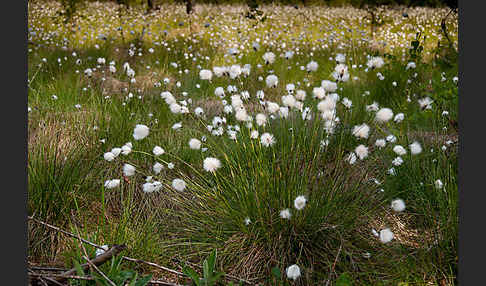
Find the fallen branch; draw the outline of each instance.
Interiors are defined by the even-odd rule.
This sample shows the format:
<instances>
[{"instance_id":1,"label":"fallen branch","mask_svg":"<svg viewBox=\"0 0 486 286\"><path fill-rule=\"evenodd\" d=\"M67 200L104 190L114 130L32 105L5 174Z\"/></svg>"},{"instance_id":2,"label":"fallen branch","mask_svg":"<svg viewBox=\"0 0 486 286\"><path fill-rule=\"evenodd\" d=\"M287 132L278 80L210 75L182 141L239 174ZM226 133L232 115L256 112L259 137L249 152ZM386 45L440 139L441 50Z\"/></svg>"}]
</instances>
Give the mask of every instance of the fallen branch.
<instances>
[{"instance_id":1,"label":"fallen branch","mask_svg":"<svg viewBox=\"0 0 486 286\"><path fill-rule=\"evenodd\" d=\"M111 286L116 286L116 284L112 281L95 265L90 259L84 246L81 242L81 238L79 232L79 230L76 225L75 225L77 233L77 236L80 241L79 240L79 244L83 251L85 255L84 258L92 269L93 269L99 274L107 281L108 281ZM102 265L105 262L101 262Z\"/></svg>"},{"instance_id":2,"label":"fallen branch","mask_svg":"<svg viewBox=\"0 0 486 286\"><path fill-rule=\"evenodd\" d=\"M48 271L57 271L61 272L66 271L69 269L53 267L46 266L48 267L38 266L30 266L29 268L33 270Z\"/></svg>"},{"instance_id":3,"label":"fallen branch","mask_svg":"<svg viewBox=\"0 0 486 286\"><path fill-rule=\"evenodd\" d=\"M99 245L87 240L80 237L80 236L64 230L58 227L39 220L34 218L32 217L34 216L29 216L28 219L43 225L47 227L60 232L83 242L96 248L102 249L105 250L102 246ZM169 272L178 275L182 276L186 276L186 275L180 272L157 264L152 262L149 262L139 259L132 258L124 256L122 258L126 260L138 263L143 263ZM44 269L40 269L38 270L42 270Z\"/></svg>"},{"instance_id":4,"label":"fallen branch","mask_svg":"<svg viewBox=\"0 0 486 286\"><path fill-rule=\"evenodd\" d=\"M92 281L96 280L93 277L89 276L67 275L58 274L40 273L29 273L29 276L39 279L44 279L48 280L50 278L57 278L70 279L79 280ZM150 280L149 283L155 285L179 286L184 286L179 284L168 282L160 280Z\"/></svg>"},{"instance_id":5,"label":"fallen branch","mask_svg":"<svg viewBox=\"0 0 486 286\"><path fill-rule=\"evenodd\" d=\"M112 248L90 261L93 265L98 266L102 265L104 263L121 252L122 250L126 249L126 245L113 245ZM76 267L72 269L67 271L61 274L63 276L69 276L74 274L77 273ZM90 263L86 263L80 266L83 270L87 270L90 267ZM67 280L64 278L60 277L55 280L61 282Z\"/></svg>"}]
</instances>

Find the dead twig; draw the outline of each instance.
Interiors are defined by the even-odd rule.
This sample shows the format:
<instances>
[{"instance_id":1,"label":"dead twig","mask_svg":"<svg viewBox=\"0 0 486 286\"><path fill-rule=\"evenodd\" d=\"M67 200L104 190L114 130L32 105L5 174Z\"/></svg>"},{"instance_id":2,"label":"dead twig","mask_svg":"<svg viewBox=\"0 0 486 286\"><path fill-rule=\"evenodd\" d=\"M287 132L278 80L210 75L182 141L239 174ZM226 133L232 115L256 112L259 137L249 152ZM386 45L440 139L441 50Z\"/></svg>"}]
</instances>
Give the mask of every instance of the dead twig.
<instances>
[{"instance_id":1,"label":"dead twig","mask_svg":"<svg viewBox=\"0 0 486 286\"><path fill-rule=\"evenodd\" d=\"M100 255L95 257L91 262L93 265L98 266L102 265L104 263L121 252L122 250L126 249L126 245L113 245L109 250ZM63 276L69 276L74 274L78 271L74 268L61 274ZM85 270L90 267L90 263L86 263L80 266L84 270ZM55 280L59 281L64 281L66 280L61 277Z\"/></svg>"},{"instance_id":2,"label":"dead twig","mask_svg":"<svg viewBox=\"0 0 486 286\"><path fill-rule=\"evenodd\" d=\"M164 270L171 273L182 276L186 276L186 275L178 271L174 270L168 268L157 264L152 262L149 262L139 259L132 258L124 256L122 258L126 260L138 263L141 263L149 265L159 269Z\"/></svg>"},{"instance_id":3,"label":"dead twig","mask_svg":"<svg viewBox=\"0 0 486 286\"><path fill-rule=\"evenodd\" d=\"M69 269L53 267L45 266L47 267L39 266L30 266L30 269L34 270L47 271L59 271L61 272L66 271Z\"/></svg>"},{"instance_id":4,"label":"dead twig","mask_svg":"<svg viewBox=\"0 0 486 286\"><path fill-rule=\"evenodd\" d=\"M89 276L67 275L56 274L44 273L29 273L29 275L33 278L37 278L39 281L44 279L48 280L50 278L57 278L70 279L79 280L92 281L96 280L94 278ZM150 280L149 283L155 285L177 286L184 286L182 285L170 282L159 280ZM56 281L56 283L60 283L58 282ZM61 285L63 284L59 284L57 285Z\"/></svg>"},{"instance_id":5,"label":"dead twig","mask_svg":"<svg viewBox=\"0 0 486 286\"><path fill-rule=\"evenodd\" d=\"M338 252L336 256L335 260L332 266L331 271L330 271L328 280L326 282L326 286L328 286L329 285L332 273L334 273L335 267L336 264L342 248L342 242L338 250Z\"/></svg>"},{"instance_id":6,"label":"dead twig","mask_svg":"<svg viewBox=\"0 0 486 286\"><path fill-rule=\"evenodd\" d=\"M80 236L78 227L75 225L76 230L78 239L80 240L79 243L79 244L83 251L85 255L84 259L86 260L90 267L96 271L99 274L112 286L116 286L116 284L107 277L94 263L90 260L86 250L84 246L81 242L81 238Z\"/></svg>"}]
</instances>

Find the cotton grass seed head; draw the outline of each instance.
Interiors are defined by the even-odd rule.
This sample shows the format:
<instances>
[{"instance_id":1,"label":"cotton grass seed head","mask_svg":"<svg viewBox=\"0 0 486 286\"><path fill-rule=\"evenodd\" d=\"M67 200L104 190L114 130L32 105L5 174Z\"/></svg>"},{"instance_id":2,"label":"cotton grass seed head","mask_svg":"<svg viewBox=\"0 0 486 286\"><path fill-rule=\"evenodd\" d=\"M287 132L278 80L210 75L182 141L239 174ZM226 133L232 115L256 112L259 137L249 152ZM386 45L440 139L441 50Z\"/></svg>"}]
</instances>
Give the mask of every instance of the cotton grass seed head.
<instances>
[{"instance_id":1,"label":"cotton grass seed head","mask_svg":"<svg viewBox=\"0 0 486 286\"><path fill-rule=\"evenodd\" d=\"M159 174L162 170L164 167L164 165L158 162L156 162L153 166L153 170L155 174Z\"/></svg>"},{"instance_id":2,"label":"cotton grass seed head","mask_svg":"<svg viewBox=\"0 0 486 286\"><path fill-rule=\"evenodd\" d=\"M265 114L261 113L260 113L258 114L257 114L255 118L256 122L257 125L260 126L265 126L267 122L267 118Z\"/></svg>"},{"instance_id":3,"label":"cotton grass seed head","mask_svg":"<svg viewBox=\"0 0 486 286\"><path fill-rule=\"evenodd\" d=\"M116 156L111 152L105 152L103 156L106 161L112 161L114 160Z\"/></svg>"},{"instance_id":4,"label":"cotton grass seed head","mask_svg":"<svg viewBox=\"0 0 486 286\"><path fill-rule=\"evenodd\" d=\"M281 211L280 212L280 217L283 219L290 219L291 215L290 211L289 209L285 209Z\"/></svg>"},{"instance_id":5,"label":"cotton grass seed head","mask_svg":"<svg viewBox=\"0 0 486 286\"><path fill-rule=\"evenodd\" d=\"M182 191L186 188L186 184L184 180L177 178L172 181L172 187L178 191Z\"/></svg>"},{"instance_id":6,"label":"cotton grass seed head","mask_svg":"<svg viewBox=\"0 0 486 286\"><path fill-rule=\"evenodd\" d=\"M393 118L393 113L391 109L389 108L381 108L376 114L375 120L382 123L385 122L387 122Z\"/></svg>"},{"instance_id":7,"label":"cotton grass seed head","mask_svg":"<svg viewBox=\"0 0 486 286\"><path fill-rule=\"evenodd\" d=\"M436 188L437 189L441 189L443 187L443 183L442 182L440 179L437 179L434 183L434 184Z\"/></svg>"},{"instance_id":8,"label":"cotton grass seed head","mask_svg":"<svg viewBox=\"0 0 486 286\"><path fill-rule=\"evenodd\" d=\"M159 146L155 146L153 149L153 153L155 156L159 156L165 153L165 150Z\"/></svg>"},{"instance_id":9,"label":"cotton grass seed head","mask_svg":"<svg viewBox=\"0 0 486 286\"><path fill-rule=\"evenodd\" d=\"M120 179L111 179L113 180L109 180L105 181L105 185L104 183L105 188L110 189L112 189L118 187L120 183Z\"/></svg>"},{"instance_id":10,"label":"cotton grass seed head","mask_svg":"<svg viewBox=\"0 0 486 286\"><path fill-rule=\"evenodd\" d=\"M278 79L277 76L273 75L269 75L268 77L267 75L266 81L265 79L267 87L271 88L272 87L276 87L278 83Z\"/></svg>"},{"instance_id":11,"label":"cotton grass seed head","mask_svg":"<svg viewBox=\"0 0 486 286\"><path fill-rule=\"evenodd\" d=\"M377 139L375 143L375 146L379 147L377 148L382 148L386 146L386 140L384 139Z\"/></svg>"},{"instance_id":12,"label":"cotton grass seed head","mask_svg":"<svg viewBox=\"0 0 486 286\"><path fill-rule=\"evenodd\" d=\"M422 148L419 142L415 141L413 143L409 145L410 149L412 155L416 155L421 153L422 152Z\"/></svg>"},{"instance_id":13,"label":"cotton grass seed head","mask_svg":"<svg viewBox=\"0 0 486 286\"><path fill-rule=\"evenodd\" d=\"M357 158L356 154L353 152L352 152L346 157L346 161L347 161L352 165L356 162Z\"/></svg>"},{"instance_id":14,"label":"cotton grass seed head","mask_svg":"<svg viewBox=\"0 0 486 286\"><path fill-rule=\"evenodd\" d=\"M392 231L388 228L381 230L379 234L379 238L381 242L385 244L388 243L394 239L394 235Z\"/></svg>"},{"instance_id":15,"label":"cotton grass seed head","mask_svg":"<svg viewBox=\"0 0 486 286\"><path fill-rule=\"evenodd\" d=\"M298 210L302 210L305 206L307 201L305 197L301 195L301 196L296 197L296 199L294 201L294 207Z\"/></svg>"},{"instance_id":16,"label":"cotton grass seed head","mask_svg":"<svg viewBox=\"0 0 486 286\"><path fill-rule=\"evenodd\" d=\"M405 204L403 200L401 199L396 199L391 202L391 208L396 212L401 212L405 210Z\"/></svg>"},{"instance_id":17,"label":"cotton grass seed head","mask_svg":"<svg viewBox=\"0 0 486 286\"><path fill-rule=\"evenodd\" d=\"M127 177L133 176L135 173L136 168L132 165L128 164L124 164L123 169L123 174Z\"/></svg>"},{"instance_id":18,"label":"cotton grass seed head","mask_svg":"<svg viewBox=\"0 0 486 286\"><path fill-rule=\"evenodd\" d=\"M191 138L193 139L190 139L189 144L190 148L194 150L199 150L201 147L201 143L202 145L201 141L195 138Z\"/></svg>"},{"instance_id":19,"label":"cotton grass seed head","mask_svg":"<svg viewBox=\"0 0 486 286\"><path fill-rule=\"evenodd\" d=\"M200 71L199 74L201 80L211 80L213 75L213 73L209 70L204 69Z\"/></svg>"},{"instance_id":20,"label":"cotton grass seed head","mask_svg":"<svg viewBox=\"0 0 486 286\"><path fill-rule=\"evenodd\" d=\"M300 269L298 265L295 264L290 266L286 269L286 272L288 279L291 279L295 281L297 279L301 276L301 274Z\"/></svg>"},{"instance_id":21,"label":"cotton grass seed head","mask_svg":"<svg viewBox=\"0 0 486 286\"><path fill-rule=\"evenodd\" d=\"M260 140L261 144L266 147L272 146L276 141L273 135L267 132L261 135Z\"/></svg>"},{"instance_id":22,"label":"cotton grass seed head","mask_svg":"<svg viewBox=\"0 0 486 286\"><path fill-rule=\"evenodd\" d=\"M407 153L406 149L402 146L401 145L398 145L394 146L393 150L397 155L402 156L406 154Z\"/></svg>"},{"instance_id":23,"label":"cotton grass seed head","mask_svg":"<svg viewBox=\"0 0 486 286\"><path fill-rule=\"evenodd\" d=\"M362 123L364 124L354 126L352 133L352 134L358 138L364 138L364 139L368 138L369 134L370 128L366 123Z\"/></svg>"},{"instance_id":24,"label":"cotton grass seed head","mask_svg":"<svg viewBox=\"0 0 486 286\"><path fill-rule=\"evenodd\" d=\"M355 152L359 159L361 160L365 159L368 155L368 148L365 146L361 144L355 148Z\"/></svg>"},{"instance_id":25,"label":"cotton grass seed head","mask_svg":"<svg viewBox=\"0 0 486 286\"><path fill-rule=\"evenodd\" d=\"M212 157L207 157L203 162L203 166L205 171L213 173L218 169L221 167L221 163L219 159Z\"/></svg>"},{"instance_id":26,"label":"cotton grass seed head","mask_svg":"<svg viewBox=\"0 0 486 286\"><path fill-rule=\"evenodd\" d=\"M133 135L134 139L137 140L141 140L148 136L149 134L149 128L145 125L141 124L137 124L134 130Z\"/></svg>"}]
</instances>

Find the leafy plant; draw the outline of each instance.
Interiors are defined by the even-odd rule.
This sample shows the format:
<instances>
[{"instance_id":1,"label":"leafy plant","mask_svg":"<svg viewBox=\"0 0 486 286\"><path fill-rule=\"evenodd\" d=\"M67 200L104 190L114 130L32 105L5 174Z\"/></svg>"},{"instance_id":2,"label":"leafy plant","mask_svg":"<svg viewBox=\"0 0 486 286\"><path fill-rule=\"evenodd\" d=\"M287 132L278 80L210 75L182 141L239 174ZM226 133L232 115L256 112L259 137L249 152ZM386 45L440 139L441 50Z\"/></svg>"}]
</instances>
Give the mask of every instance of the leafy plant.
<instances>
[{"instance_id":1,"label":"leafy plant","mask_svg":"<svg viewBox=\"0 0 486 286\"><path fill-rule=\"evenodd\" d=\"M349 274L347 273L342 273L338 278L336 281L336 286L351 286L352 284L351 278Z\"/></svg>"},{"instance_id":2,"label":"leafy plant","mask_svg":"<svg viewBox=\"0 0 486 286\"><path fill-rule=\"evenodd\" d=\"M203 262L203 275L202 279L195 270L190 267L186 265L183 269L183 273L190 277L195 285L200 286L208 286L215 285L221 278L224 274L224 272L219 272L215 271L215 267L217 255L217 250L213 250L211 254Z\"/></svg>"},{"instance_id":3,"label":"leafy plant","mask_svg":"<svg viewBox=\"0 0 486 286\"><path fill-rule=\"evenodd\" d=\"M423 43L425 42L426 38L425 34L422 41L422 32L417 32L416 35L415 39L411 42L411 47L409 50L409 55L411 60L417 62L421 61L422 57L422 53L424 49Z\"/></svg>"},{"instance_id":4,"label":"leafy plant","mask_svg":"<svg viewBox=\"0 0 486 286\"><path fill-rule=\"evenodd\" d=\"M120 256L112 259L111 263L110 268L105 274L112 282L119 286L147 286L152 278L152 275L148 275L140 277L138 273L134 270L130 269L122 269L121 263L123 258ZM112 286L106 279L96 272L92 272L88 274L94 278L94 281L90 281L76 280L75 285L85 286L94 285L101 285ZM74 267L76 268L78 276L84 276L88 275L81 267L80 263L76 260L74 260Z\"/></svg>"}]
</instances>

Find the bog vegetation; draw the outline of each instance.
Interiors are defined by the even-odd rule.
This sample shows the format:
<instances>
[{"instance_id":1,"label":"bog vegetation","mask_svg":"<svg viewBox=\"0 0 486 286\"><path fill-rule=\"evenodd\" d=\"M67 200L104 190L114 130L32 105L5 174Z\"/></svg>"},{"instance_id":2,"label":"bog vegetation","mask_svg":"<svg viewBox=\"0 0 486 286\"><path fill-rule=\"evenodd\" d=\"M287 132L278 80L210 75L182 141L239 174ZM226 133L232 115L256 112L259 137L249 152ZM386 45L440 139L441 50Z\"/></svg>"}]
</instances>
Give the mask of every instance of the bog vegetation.
<instances>
[{"instance_id":1,"label":"bog vegetation","mask_svg":"<svg viewBox=\"0 0 486 286\"><path fill-rule=\"evenodd\" d=\"M78 274L91 280L68 279L71 285L145 285L151 282L204 285L455 285L457 272L457 238L458 52L457 11L447 8L378 6L372 10L353 7L262 5L193 4L189 13L183 3L163 3L155 10L142 5L120 5L115 2L81 2L69 10L66 2L34 1L28 7L28 193L29 225L29 263L76 269ZM81 269L85 256L94 257L121 243L127 249L96 269ZM87 244L37 222L47 222L93 243ZM171 271L134 260L150 261Z\"/></svg>"}]
</instances>

